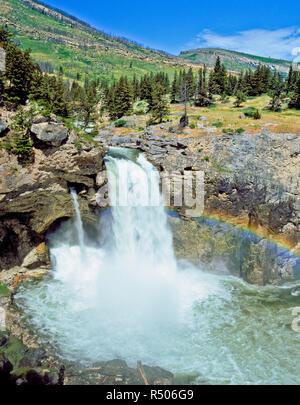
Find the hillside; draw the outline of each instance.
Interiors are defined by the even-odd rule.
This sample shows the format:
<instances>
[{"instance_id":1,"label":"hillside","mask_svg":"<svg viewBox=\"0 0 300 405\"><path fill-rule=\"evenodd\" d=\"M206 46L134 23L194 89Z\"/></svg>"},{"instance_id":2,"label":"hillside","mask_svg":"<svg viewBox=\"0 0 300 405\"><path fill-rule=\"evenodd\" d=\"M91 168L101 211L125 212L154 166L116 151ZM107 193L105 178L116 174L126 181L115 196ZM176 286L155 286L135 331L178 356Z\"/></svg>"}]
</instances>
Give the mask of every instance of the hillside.
<instances>
[{"instance_id":1,"label":"hillside","mask_svg":"<svg viewBox=\"0 0 300 405\"><path fill-rule=\"evenodd\" d=\"M44 63L51 62L47 66L51 74L52 66L55 72L62 66L65 78L76 78L78 72L83 78L86 72L90 78L98 77L108 79L117 78L124 74L132 77L135 73L138 77L148 72L163 70L171 74L175 68L188 67L190 63L159 51L150 50L130 41L108 35L61 11L31 0L0 0L0 25L5 25L15 34L15 38L22 48L31 48L33 57L36 61Z\"/></svg>"},{"instance_id":2,"label":"hillside","mask_svg":"<svg viewBox=\"0 0 300 405\"><path fill-rule=\"evenodd\" d=\"M205 64L208 66L214 65L218 55L220 56L222 63L224 63L227 69L234 71L239 71L247 69L255 70L260 63L268 66L273 69L281 72L285 74L288 72L291 62L288 61L256 56L244 53L233 51L215 48L201 48L193 50L185 51L180 53L179 57L187 61L201 64Z\"/></svg>"}]
</instances>

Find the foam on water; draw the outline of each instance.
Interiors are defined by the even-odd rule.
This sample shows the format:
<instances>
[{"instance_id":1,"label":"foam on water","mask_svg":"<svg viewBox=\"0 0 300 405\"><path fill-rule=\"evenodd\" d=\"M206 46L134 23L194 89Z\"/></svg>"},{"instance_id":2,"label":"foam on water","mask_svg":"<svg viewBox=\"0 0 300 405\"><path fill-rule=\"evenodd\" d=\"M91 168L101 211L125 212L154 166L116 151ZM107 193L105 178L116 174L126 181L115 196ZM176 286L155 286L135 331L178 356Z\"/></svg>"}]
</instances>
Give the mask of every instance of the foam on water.
<instances>
[{"instance_id":1,"label":"foam on water","mask_svg":"<svg viewBox=\"0 0 300 405\"><path fill-rule=\"evenodd\" d=\"M172 245L172 236L167 224L167 217L161 201L158 173L142 154L129 159L127 152L116 150L106 159L111 197L115 204L112 208L110 225L104 228L105 238L102 244L90 244L85 237L76 194L72 191L76 215L75 221L69 221L56 233L50 237L51 256L54 267L52 279L29 283L21 287L15 301L24 309L28 322L46 341L51 343L62 357L89 363L116 358L121 358L133 365L138 359L150 365L158 365L177 373L195 375L195 382L248 384L246 383L297 383L300 367L297 360L299 345L299 335L291 330L291 308L300 304L298 283L282 288L271 287L263 288L250 286L236 278L212 275L185 262L177 262ZM145 200L154 195L157 202L156 206L144 206ZM71 236L76 229L77 243Z\"/></svg>"}]
</instances>

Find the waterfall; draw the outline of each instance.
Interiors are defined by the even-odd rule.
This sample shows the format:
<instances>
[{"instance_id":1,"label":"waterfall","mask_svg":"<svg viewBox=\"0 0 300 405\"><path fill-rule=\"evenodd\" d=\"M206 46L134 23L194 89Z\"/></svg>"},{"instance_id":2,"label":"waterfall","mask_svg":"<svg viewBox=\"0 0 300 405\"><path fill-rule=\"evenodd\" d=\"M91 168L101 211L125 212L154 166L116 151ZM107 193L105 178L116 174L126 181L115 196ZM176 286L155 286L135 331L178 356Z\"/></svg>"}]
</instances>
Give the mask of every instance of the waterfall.
<instances>
[{"instance_id":1,"label":"waterfall","mask_svg":"<svg viewBox=\"0 0 300 405\"><path fill-rule=\"evenodd\" d=\"M125 150L123 158L120 158L120 149L114 148L118 152L116 158L113 150L106 160L106 166L108 171L109 189L111 201L113 201L112 214L113 219L112 224L113 237L111 243L113 250L112 254L120 259L122 268L125 264L136 269L138 273L149 271L152 276L156 272L163 276L173 277L176 271L176 261L172 244L172 235L167 224L167 219L159 189L159 173L146 159L141 153L135 161L129 160Z\"/></svg>"},{"instance_id":2,"label":"waterfall","mask_svg":"<svg viewBox=\"0 0 300 405\"><path fill-rule=\"evenodd\" d=\"M76 216L75 217L75 225L77 233L79 244L82 253L84 250L84 234L83 225L81 217L80 211L77 194L75 189L73 188L71 188L71 194L73 199Z\"/></svg>"}]
</instances>

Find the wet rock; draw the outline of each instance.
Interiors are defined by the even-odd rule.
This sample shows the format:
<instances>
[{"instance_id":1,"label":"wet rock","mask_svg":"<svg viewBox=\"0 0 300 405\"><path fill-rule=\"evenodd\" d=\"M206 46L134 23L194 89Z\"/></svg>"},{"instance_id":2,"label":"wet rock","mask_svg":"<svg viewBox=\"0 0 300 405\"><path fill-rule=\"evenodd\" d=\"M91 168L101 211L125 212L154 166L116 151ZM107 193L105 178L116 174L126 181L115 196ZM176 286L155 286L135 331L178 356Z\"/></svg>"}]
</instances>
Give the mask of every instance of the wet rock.
<instances>
[{"instance_id":1,"label":"wet rock","mask_svg":"<svg viewBox=\"0 0 300 405\"><path fill-rule=\"evenodd\" d=\"M69 218L74 216L74 210L73 201L69 191L71 186L75 186L80 190L97 188L96 177L103 167L103 158L106 153L106 149L94 145L84 144L80 154L73 143L69 142L59 147L51 147L44 149L34 148L35 160L32 165L21 167L13 160L14 156L0 148L0 174L6 173L0 176L0 270L7 269L16 265L20 266L27 254L45 240L45 232L55 221L61 218ZM79 197L79 204L84 221L92 222L96 219L90 208L95 205L92 192ZM17 165L17 170L11 170L12 165Z\"/></svg>"},{"instance_id":2,"label":"wet rock","mask_svg":"<svg viewBox=\"0 0 300 405\"><path fill-rule=\"evenodd\" d=\"M29 252L23 261L22 266L23 267L27 267L25 268L31 269L44 265L50 265L49 252L45 242L43 242Z\"/></svg>"}]
</instances>

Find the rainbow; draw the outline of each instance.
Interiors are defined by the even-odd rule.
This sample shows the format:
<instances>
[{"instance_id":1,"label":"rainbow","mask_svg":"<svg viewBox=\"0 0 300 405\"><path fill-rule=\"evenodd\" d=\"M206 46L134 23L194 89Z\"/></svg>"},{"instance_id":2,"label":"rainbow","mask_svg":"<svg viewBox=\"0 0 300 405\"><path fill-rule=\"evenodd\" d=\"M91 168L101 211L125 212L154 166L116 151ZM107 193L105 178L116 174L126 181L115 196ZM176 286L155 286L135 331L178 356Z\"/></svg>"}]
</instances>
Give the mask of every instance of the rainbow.
<instances>
[{"instance_id":1,"label":"rainbow","mask_svg":"<svg viewBox=\"0 0 300 405\"><path fill-rule=\"evenodd\" d=\"M248 222L248 217L243 218L239 217L232 217L223 213L215 212L204 212L203 216L197 219L211 225L222 224L233 227L243 235L250 237L252 236L255 238L264 239L273 245L289 253L289 255L293 256L300 259L300 249L295 250L295 244L287 240L284 236L270 233L267 229L259 227L250 226ZM176 215L180 216L177 210L173 208L168 208L167 211L170 215Z\"/></svg>"}]
</instances>

